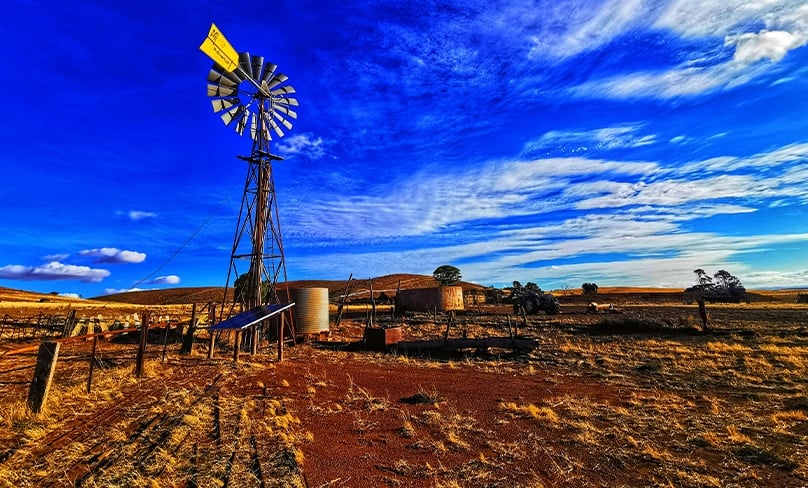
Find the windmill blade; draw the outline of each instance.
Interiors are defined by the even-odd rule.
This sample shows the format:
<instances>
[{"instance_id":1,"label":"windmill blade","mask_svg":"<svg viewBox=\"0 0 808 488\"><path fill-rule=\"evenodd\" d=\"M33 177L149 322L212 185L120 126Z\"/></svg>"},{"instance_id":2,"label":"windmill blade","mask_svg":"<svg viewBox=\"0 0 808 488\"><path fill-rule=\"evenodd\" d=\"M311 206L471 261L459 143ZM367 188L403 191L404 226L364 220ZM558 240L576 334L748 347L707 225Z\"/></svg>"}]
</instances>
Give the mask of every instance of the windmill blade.
<instances>
[{"instance_id":1,"label":"windmill blade","mask_svg":"<svg viewBox=\"0 0 808 488\"><path fill-rule=\"evenodd\" d=\"M263 72L261 76L261 82L268 82L274 73L278 66L270 62L266 62L264 66Z\"/></svg>"},{"instance_id":2,"label":"windmill blade","mask_svg":"<svg viewBox=\"0 0 808 488\"><path fill-rule=\"evenodd\" d=\"M264 56L252 56L251 61L251 74L253 79L257 81L260 77L264 61Z\"/></svg>"},{"instance_id":3,"label":"windmill blade","mask_svg":"<svg viewBox=\"0 0 808 488\"><path fill-rule=\"evenodd\" d=\"M251 73L251 57L249 52L245 52L239 53L239 67L246 73Z\"/></svg>"},{"instance_id":4,"label":"windmill blade","mask_svg":"<svg viewBox=\"0 0 808 488\"><path fill-rule=\"evenodd\" d=\"M226 86L238 86L241 81L240 77L235 75L234 73L229 73L226 71L221 70L218 66L214 66L210 71L208 77L208 82L215 83Z\"/></svg>"},{"instance_id":5,"label":"windmill blade","mask_svg":"<svg viewBox=\"0 0 808 488\"><path fill-rule=\"evenodd\" d=\"M244 79L243 75L237 70L230 72L224 70L217 65L213 65L212 69L223 72L221 74L237 84L242 82Z\"/></svg>"},{"instance_id":6,"label":"windmill blade","mask_svg":"<svg viewBox=\"0 0 808 488\"><path fill-rule=\"evenodd\" d=\"M249 110L245 108L243 116L239 119L235 128L236 132L241 136L243 133L247 123L251 115Z\"/></svg>"},{"instance_id":7,"label":"windmill blade","mask_svg":"<svg viewBox=\"0 0 808 488\"><path fill-rule=\"evenodd\" d=\"M270 91L271 96L272 95L282 95L287 94L296 93L296 91L294 87L290 85L289 85Z\"/></svg>"},{"instance_id":8,"label":"windmill blade","mask_svg":"<svg viewBox=\"0 0 808 488\"><path fill-rule=\"evenodd\" d=\"M273 113L274 118L278 120L288 130L291 130L292 126L291 122L287 121L283 116L276 112Z\"/></svg>"},{"instance_id":9,"label":"windmill blade","mask_svg":"<svg viewBox=\"0 0 808 488\"><path fill-rule=\"evenodd\" d=\"M239 83L238 81L234 81L227 77L223 75L214 69L212 69L208 75L208 83L214 83L220 86L225 86L233 88L237 87Z\"/></svg>"},{"instance_id":10,"label":"windmill blade","mask_svg":"<svg viewBox=\"0 0 808 488\"><path fill-rule=\"evenodd\" d=\"M289 106L300 106L295 98L285 97L278 97L273 101L277 104Z\"/></svg>"},{"instance_id":11,"label":"windmill blade","mask_svg":"<svg viewBox=\"0 0 808 488\"><path fill-rule=\"evenodd\" d=\"M253 114L251 122L251 136L254 141L258 135L258 127L260 118L257 114ZM261 123L261 130L264 140L271 140L271 136L265 123Z\"/></svg>"},{"instance_id":12,"label":"windmill blade","mask_svg":"<svg viewBox=\"0 0 808 488\"><path fill-rule=\"evenodd\" d=\"M250 117L250 135L253 140L255 140L256 136L256 132L257 122L256 120L258 116L258 114L254 113L252 113Z\"/></svg>"},{"instance_id":13,"label":"windmill blade","mask_svg":"<svg viewBox=\"0 0 808 488\"><path fill-rule=\"evenodd\" d=\"M271 89L280 84L288 80L288 78L285 74L281 73L279 73L268 83L268 87Z\"/></svg>"},{"instance_id":14,"label":"windmill blade","mask_svg":"<svg viewBox=\"0 0 808 488\"><path fill-rule=\"evenodd\" d=\"M287 107L279 105L274 105L273 108L276 112L280 112L283 113L292 118L295 119L297 118L297 113Z\"/></svg>"},{"instance_id":15,"label":"windmill blade","mask_svg":"<svg viewBox=\"0 0 808 488\"><path fill-rule=\"evenodd\" d=\"M267 124L275 131L278 136L279 137L283 137L284 133L280 128L276 122L271 118L269 118L267 113L263 113L264 117Z\"/></svg>"},{"instance_id":16,"label":"windmill blade","mask_svg":"<svg viewBox=\"0 0 808 488\"><path fill-rule=\"evenodd\" d=\"M238 105L225 112L221 114L221 118L226 126L231 124L235 120L241 117L246 109L243 105Z\"/></svg>"},{"instance_id":17,"label":"windmill blade","mask_svg":"<svg viewBox=\"0 0 808 488\"><path fill-rule=\"evenodd\" d=\"M233 87L227 87L219 85L209 84L208 85L207 95L210 97L223 97L230 96L237 93L237 88Z\"/></svg>"},{"instance_id":18,"label":"windmill blade","mask_svg":"<svg viewBox=\"0 0 808 488\"><path fill-rule=\"evenodd\" d=\"M224 98L220 99L215 99L211 101L213 108L214 113L217 113L226 110L235 105L240 104L239 98Z\"/></svg>"}]
</instances>

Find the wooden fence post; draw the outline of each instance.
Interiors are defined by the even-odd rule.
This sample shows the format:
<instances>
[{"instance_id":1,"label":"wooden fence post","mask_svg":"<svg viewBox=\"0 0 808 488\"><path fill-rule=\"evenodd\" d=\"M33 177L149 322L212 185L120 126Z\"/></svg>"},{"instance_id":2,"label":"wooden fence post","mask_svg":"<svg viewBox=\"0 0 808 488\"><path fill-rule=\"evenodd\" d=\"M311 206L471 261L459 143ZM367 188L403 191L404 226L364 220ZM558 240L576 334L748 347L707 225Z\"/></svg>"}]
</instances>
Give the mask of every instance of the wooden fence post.
<instances>
[{"instance_id":1,"label":"wooden fence post","mask_svg":"<svg viewBox=\"0 0 808 488\"><path fill-rule=\"evenodd\" d=\"M215 335L213 330L209 328L209 333L210 335L209 340L208 359L213 359L214 355L215 339Z\"/></svg>"},{"instance_id":2,"label":"wooden fence post","mask_svg":"<svg viewBox=\"0 0 808 488\"><path fill-rule=\"evenodd\" d=\"M339 326L343 313L344 308L348 295L349 290L351 285L352 273L350 273L346 286L345 290L338 306L335 321L334 327L336 330ZM289 299L290 303L292 301Z\"/></svg>"},{"instance_id":3,"label":"wooden fence post","mask_svg":"<svg viewBox=\"0 0 808 488\"><path fill-rule=\"evenodd\" d=\"M278 333L277 331L278 339L278 362L283 362L283 358L284 354L283 350L284 344L284 333L285 325L284 321L285 313L281 312L277 320L278 326Z\"/></svg>"},{"instance_id":4,"label":"wooden fence post","mask_svg":"<svg viewBox=\"0 0 808 488\"><path fill-rule=\"evenodd\" d=\"M196 321L197 305L195 302L192 307L192 312L191 319L188 330L184 336L182 346L180 352L182 354L191 354L193 348L194 336L196 329Z\"/></svg>"},{"instance_id":5,"label":"wooden fence post","mask_svg":"<svg viewBox=\"0 0 808 488\"><path fill-rule=\"evenodd\" d=\"M91 387L94 369L96 358L96 351L98 340L98 335L93 336L93 342L90 360L89 371L87 385L87 393L91 393Z\"/></svg>"},{"instance_id":6,"label":"wooden fence post","mask_svg":"<svg viewBox=\"0 0 808 488\"><path fill-rule=\"evenodd\" d=\"M165 328L163 345L162 358L161 362L165 364L167 349L167 340L169 332L170 326L170 319L168 319L165 324Z\"/></svg>"},{"instance_id":7,"label":"wooden fence post","mask_svg":"<svg viewBox=\"0 0 808 488\"><path fill-rule=\"evenodd\" d=\"M149 324L150 320L150 312L144 311L142 317L141 332L135 371L135 375L138 379L142 379L145 354L147 344Z\"/></svg>"},{"instance_id":8,"label":"wooden fence post","mask_svg":"<svg viewBox=\"0 0 808 488\"><path fill-rule=\"evenodd\" d=\"M209 333L210 335L209 340L208 359L213 359L214 355L215 339L214 331L211 327L214 325L215 319L215 308L216 308L214 304L210 304L209 311Z\"/></svg>"},{"instance_id":9,"label":"wooden fence post","mask_svg":"<svg viewBox=\"0 0 808 488\"><path fill-rule=\"evenodd\" d=\"M237 364L239 360L240 350L240 346L242 335L240 330L235 330L235 336L233 344L233 358L234 364Z\"/></svg>"},{"instance_id":10,"label":"wooden fence post","mask_svg":"<svg viewBox=\"0 0 808 488\"><path fill-rule=\"evenodd\" d=\"M44 408L45 404L55 369L60 345L58 342L50 341L46 341L40 344L33 378L30 385L27 406L35 413L40 413Z\"/></svg>"},{"instance_id":11,"label":"wooden fence post","mask_svg":"<svg viewBox=\"0 0 808 488\"><path fill-rule=\"evenodd\" d=\"M260 334L259 323L253 326L252 334L251 355L256 355L258 352L258 347L260 338Z\"/></svg>"}]
</instances>

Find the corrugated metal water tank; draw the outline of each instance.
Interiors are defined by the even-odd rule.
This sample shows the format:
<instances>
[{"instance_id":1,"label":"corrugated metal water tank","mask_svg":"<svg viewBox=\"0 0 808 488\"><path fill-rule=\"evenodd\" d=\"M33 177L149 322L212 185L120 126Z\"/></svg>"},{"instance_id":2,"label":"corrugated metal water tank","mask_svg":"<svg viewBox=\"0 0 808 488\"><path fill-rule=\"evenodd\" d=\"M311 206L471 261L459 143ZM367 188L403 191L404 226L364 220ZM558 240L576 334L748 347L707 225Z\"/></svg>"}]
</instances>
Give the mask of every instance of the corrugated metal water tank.
<instances>
[{"instance_id":1,"label":"corrugated metal water tank","mask_svg":"<svg viewBox=\"0 0 808 488\"><path fill-rule=\"evenodd\" d=\"M296 333L300 335L311 334L318 334L329 330L329 297L327 288L299 288L291 290L291 300L295 303L294 310Z\"/></svg>"}]
</instances>

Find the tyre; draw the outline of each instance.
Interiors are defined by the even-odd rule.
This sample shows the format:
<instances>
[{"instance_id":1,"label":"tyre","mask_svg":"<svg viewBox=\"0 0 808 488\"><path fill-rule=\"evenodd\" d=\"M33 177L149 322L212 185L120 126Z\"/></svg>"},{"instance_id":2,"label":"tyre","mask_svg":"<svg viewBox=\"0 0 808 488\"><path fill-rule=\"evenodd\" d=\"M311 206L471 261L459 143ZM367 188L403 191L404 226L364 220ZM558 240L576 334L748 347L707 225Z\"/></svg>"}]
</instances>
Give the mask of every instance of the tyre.
<instances>
[{"instance_id":1,"label":"tyre","mask_svg":"<svg viewBox=\"0 0 808 488\"><path fill-rule=\"evenodd\" d=\"M527 297L524 301L525 314L530 315L534 315L539 311L539 306L537 298L533 297Z\"/></svg>"}]
</instances>

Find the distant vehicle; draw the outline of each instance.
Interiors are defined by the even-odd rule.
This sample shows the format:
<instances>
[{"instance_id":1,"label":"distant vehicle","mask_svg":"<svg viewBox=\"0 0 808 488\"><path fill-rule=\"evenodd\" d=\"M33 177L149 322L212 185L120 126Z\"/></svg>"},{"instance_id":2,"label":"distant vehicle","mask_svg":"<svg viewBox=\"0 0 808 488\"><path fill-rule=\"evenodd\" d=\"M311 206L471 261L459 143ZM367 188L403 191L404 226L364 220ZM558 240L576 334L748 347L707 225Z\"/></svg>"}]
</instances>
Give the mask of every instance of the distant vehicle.
<instances>
[{"instance_id":1,"label":"distant vehicle","mask_svg":"<svg viewBox=\"0 0 808 488\"><path fill-rule=\"evenodd\" d=\"M526 315L535 315L542 311L549 315L554 315L560 313L560 305L557 299L551 293L545 293L538 288L534 289L520 286L522 285L516 280L511 292L510 300L513 305L514 313L518 315L523 309Z\"/></svg>"},{"instance_id":2,"label":"distant vehicle","mask_svg":"<svg viewBox=\"0 0 808 488\"><path fill-rule=\"evenodd\" d=\"M742 302L749 303L749 299L744 287L734 287L730 288L716 287L703 288L697 285L684 290L686 303L691 304L700 298L710 303L740 303Z\"/></svg>"}]
</instances>

